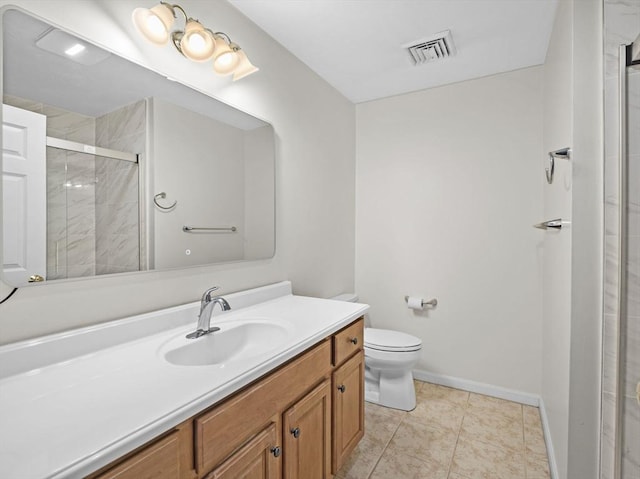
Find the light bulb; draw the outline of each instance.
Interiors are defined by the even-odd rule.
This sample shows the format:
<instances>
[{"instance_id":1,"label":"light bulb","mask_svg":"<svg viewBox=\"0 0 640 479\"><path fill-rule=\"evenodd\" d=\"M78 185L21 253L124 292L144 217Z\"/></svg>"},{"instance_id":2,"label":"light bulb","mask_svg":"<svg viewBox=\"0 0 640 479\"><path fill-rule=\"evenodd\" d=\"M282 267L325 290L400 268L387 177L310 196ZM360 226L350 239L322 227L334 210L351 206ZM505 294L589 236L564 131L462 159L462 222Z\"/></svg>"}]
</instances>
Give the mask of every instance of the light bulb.
<instances>
[{"instance_id":1,"label":"light bulb","mask_svg":"<svg viewBox=\"0 0 640 479\"><path fill-rule=\"evenodd\" d=\"M188 58L194 61L201 62L209 60L213 55L215 51L215 43L210 33L196 20L189 19L185 26L185 31L180 42L180 51Z\"/></svg>"},{"instance_id":2,"label":"light bulb","mask_svg":"<svg viewBox=\"0 0 640 479\"><path fill-rule=\"evenodd\" d=\"M150 42L160 45L166 44L169 39L169 33L175 18L173 10L169 5L161 3L150 9L140 8L135 9L132 14L132 20L138 32Z\"/></svg>"},{"instance_id":3,"label":"light bulb","mask_svg":"<svg viewBox=\"0 0 640 479\"><path fill-rule=\"evenodd\" d=\"M192 50L197 51L201 51L205 48L206 42L202 34L197 33L190 36L188 41L189 49Z\"/></svg>"},{"instance_id":4,"label":"light bulb","mask_svg":"<svg viewBox=\"0 0 640 479\"><path fill-rule=\"evenodd\" d=\"M214 55L214 69L218 74L223 75L231 74L238 64L240 59L236 51L230 46L234 44L229 44L220 36L216 36L216 52Z\"/></svg>"}]
</instances>

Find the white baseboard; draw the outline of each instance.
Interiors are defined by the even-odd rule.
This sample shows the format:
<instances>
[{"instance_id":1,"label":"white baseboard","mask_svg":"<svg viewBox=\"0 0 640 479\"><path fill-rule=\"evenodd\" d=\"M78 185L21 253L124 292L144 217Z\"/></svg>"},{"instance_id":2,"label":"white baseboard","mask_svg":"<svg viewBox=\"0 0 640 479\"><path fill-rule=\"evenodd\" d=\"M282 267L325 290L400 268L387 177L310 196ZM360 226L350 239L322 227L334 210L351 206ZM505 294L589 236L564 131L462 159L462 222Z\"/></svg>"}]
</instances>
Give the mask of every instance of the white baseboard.
<instances>
[{"instance_id":1,"label":"white baseboard","mask_svg":"<svg viewBox=\"0 0 640 479\"><path fill-rule=\"evenodd\" d=\"M492 385L454 377L437 374L421 370L414 370L413 375L415 379L454 388L507 400L531 406L538 407L540 412L543 432L547 450L551 479L559 479L555 456L549 428L548 418L543 400L540 396L533 394L516 391Z\"/></svg>"},{"instance_id":2,"label":"white baseboard","mask_svg":"<svg viewBox=\"0 0 640 479\"><path fill-rule=\"evenodd\" d=\"M543 399L540 396L539 400L540 404L539 407L541 418L542 425L547 452L548 459L549 463L550 473L551 479L559 479L557 464L555 458L555 454L551 437L547 414Z\"/></svg>"},{"instance_id":3,"label":"white baseboard","mask_svg":"<svg viewBox=\"0 0 640 479\"><path fill-rule=\"evenodd\" d=\"M437 374L421 370L414 370L413 375L415 379L476 393L520 403L531 406L539 407L540 401L540 397L536 395L517 391L492 385L454 377Z\"/></svg>"}]
</instances>

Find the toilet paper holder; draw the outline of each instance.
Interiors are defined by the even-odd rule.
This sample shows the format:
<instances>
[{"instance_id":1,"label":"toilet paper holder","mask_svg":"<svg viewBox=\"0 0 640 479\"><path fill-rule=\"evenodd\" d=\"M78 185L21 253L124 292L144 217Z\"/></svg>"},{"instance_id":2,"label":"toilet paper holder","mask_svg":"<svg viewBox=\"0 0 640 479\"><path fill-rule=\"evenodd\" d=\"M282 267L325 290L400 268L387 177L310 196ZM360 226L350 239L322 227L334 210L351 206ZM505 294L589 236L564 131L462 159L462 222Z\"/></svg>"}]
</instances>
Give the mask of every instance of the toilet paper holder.
<instances>
[{"instance_id":1,"label":"toilet paper holder","mask_svg":"<svg viewBox=\"0 0 640 479\"><path fill-rule=\"evenodd\" d=\"M422 303L422 307L428 306L432 306L433 307L437 306L438 302L436 298L434 298L428 301L426 301L422 300L421 305ZM405 297L404 295L404 301L408 303L409 296L407 294Z\"/></svg>"}]
</instances>

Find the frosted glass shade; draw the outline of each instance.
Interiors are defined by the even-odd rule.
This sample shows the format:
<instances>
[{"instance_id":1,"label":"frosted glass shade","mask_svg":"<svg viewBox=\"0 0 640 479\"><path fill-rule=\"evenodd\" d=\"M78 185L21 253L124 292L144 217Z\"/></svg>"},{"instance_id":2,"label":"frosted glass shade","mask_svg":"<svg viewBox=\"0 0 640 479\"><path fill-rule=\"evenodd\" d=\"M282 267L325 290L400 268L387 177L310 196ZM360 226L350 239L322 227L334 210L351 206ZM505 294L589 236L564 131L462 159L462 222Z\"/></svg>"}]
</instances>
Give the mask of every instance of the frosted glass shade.
<instances>
[{"instance_id":1,"label":"frosted glass shade","mask_svg":"<svg viewBox=\"0 0 640 479\"><path fill-rule=\"evenodd\" d=\"M162 45L168 42L170 35L170 30L174 22L174 11L167 5L163 4L159 4L150 9L136 8L132 14L132 20L139 33L149 41L158 45Z\"/></svg>"},{"instance_id":2,"label":"frosted glass shade","mask_svg":"<svg viewBox=\"0 0 640 479\"><path fill-rule=\"evenodd\" d=\"M216 46L214 56L214 68L215 72L221 75L227 75L232 73L238 64L240 59L238 55L222 37L216 35L215 40Z\"/></svg>"},{"instance_id":3,"label":"frosted glass shade","mask_svg":"<svg viewBox=\"0 0 640 479\"><path fill-rule=\"evenodd\" d=\"M215 43L210 33L196 20L189 19L186 24L184 33L180 42L180 48L182 53L188 58L197 62L203 62L211 59L215 51Z\"/></svg>"},{"instance_id":4,"label":"frosted glass shade","mask_svg":"<svg viewBox=\"0 0 640 479\"><path fill-rule=\"evenodd\" d=\"M233 73L233 81L235 81L245 77L259 70L259 68L255 66L251 63L246 55L243 50L239 50L235 53L237 53L239 60L238 64Z\"/></svg>"}]
</instances>

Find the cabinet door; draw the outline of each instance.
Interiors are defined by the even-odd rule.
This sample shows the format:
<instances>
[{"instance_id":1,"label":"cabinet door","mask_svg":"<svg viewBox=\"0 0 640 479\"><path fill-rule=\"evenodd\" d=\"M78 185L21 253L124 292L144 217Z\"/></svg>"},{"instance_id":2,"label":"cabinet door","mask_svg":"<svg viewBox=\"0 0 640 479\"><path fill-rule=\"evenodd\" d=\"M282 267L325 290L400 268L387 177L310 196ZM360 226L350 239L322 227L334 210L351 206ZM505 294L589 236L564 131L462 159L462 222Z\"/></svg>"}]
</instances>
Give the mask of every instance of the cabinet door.
<instances>
[{"instance_id":1,"label":"cabinet door","mask_svg":"<svg viewBox=\"0 0 640 479\"><path fill-rule=\"evenodd\" d=\"M195 421L195 438L196 466L198 474L207 473L219 465L235 450L260 431L264 425L271 422L274 415L281 416L284 409L329 374L331 370L331 341L325 341L272 374L257 382L245 390L198 417Z\"/></svg>"},{"instance_id":2,"label":"cabinet door","mask_svg":"<svg viewBox=\"0 0 640 479\"><path fill-rule=\"evenodd\" d=\"M284 413L283 437L284 449L284 479L323 479L331 477L331 382L327 379L300 400Z\"/></svg>"},{"instance_id":3,"label":"cabinet door","mask_svg":"<svg viewBox=\"0 0 640 479\"><path fill-rule=\"evenodd\" d=\"M349 455L364 435L364 358L362 350L334 372L333 379L333 474L337 473Z\"/></svg>"},{"instance_id":4,"label":"cabinet door","mask_svg":"<svg viewBox=\"0 0 640 479\"><path fill-rule=\"evenodd\" d=\"M179 436L178 432L176 431L139 452L112 469L98 476L97 479L178 479L180 476L180 459Z\"/></svg>"},{"instance_id":5,"label":"cabinet door","mask_svg":"<svg viewBox=\"0 0 640 479\"><path fill-rule=\"evenodd\" d=\"M279 479L281 474L281 450L279 446L278 433L279 425L272 424L236 452L217 468L205 477L205 479Z\"/></svg>"}]
</instances>

